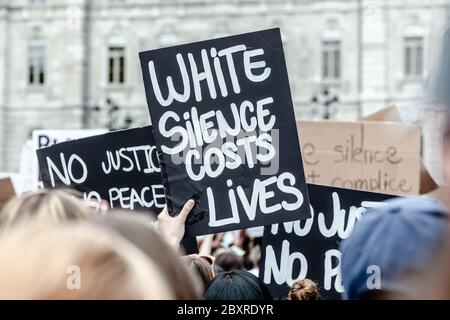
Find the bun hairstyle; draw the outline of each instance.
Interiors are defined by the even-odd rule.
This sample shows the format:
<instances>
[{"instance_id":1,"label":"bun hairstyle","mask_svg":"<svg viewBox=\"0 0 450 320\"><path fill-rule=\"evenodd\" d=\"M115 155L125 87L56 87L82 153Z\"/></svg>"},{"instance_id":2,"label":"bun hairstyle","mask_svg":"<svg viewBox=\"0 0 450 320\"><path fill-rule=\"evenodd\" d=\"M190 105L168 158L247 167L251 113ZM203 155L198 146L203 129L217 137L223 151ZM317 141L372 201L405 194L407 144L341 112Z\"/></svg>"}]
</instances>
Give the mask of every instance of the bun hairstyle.
<instances>
[{"instance_id":1,"label":"bun hairstyle","mask_svg":"<svg viewBox=\"0 0 450 320\"><path fill-rule=\"evenodd\" d=\"M286 300L320 300L320 296L319 291L317 284L313 281L308 279L303 279L305 280L300 280L295 282L292 286L285 299Z\"/></svg>"}]
</instances>

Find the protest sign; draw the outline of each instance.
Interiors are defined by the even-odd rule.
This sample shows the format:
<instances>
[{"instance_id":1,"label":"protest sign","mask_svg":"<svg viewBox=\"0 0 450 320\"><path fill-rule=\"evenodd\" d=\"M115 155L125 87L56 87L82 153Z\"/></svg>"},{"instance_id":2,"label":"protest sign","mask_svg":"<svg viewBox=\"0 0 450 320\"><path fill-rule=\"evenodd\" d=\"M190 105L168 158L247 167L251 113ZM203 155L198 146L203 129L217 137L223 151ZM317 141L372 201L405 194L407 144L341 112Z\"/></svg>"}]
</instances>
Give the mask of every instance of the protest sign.
<instances>
[{"instance_id":1,"label":"protest sign","mask_svg":"<svg viewBox=\"0 0 450 320\"><path fill-rule=\"evenodd\" d=\"M31 148L32 150L26 154L27 158L29 155L32 159L23 159L27 162L31 161L31 174L30 172L31 179L29 188L34 189L42 188L42 182L40 179L38 161L36 157L36 150L54 145L61 142L93 136L106 133L107 129L51 129L47 130L34 130L32 134ZM23 174L28 174L24 172Z\"/></svg>"},{"instance_id":2,"label":"protest sign","mask_svg":"<svg viewBox=\"0 0 450 320\"><path fill-rule=\"evenodd\" d=\"M10 178L0 178L0 209L2 208L5 203L16 195L15 191Z\"/></svg>"},{"instance_id":3,"label":"protest sign","mask_svg":"<svg viewBox=\"0 0 450 320\"><path fill-rule=\"evenodd\" d=\"M168 207L172 215L177 214L188 199L196 199L196 206L187 223L187 234L199 235L309 218L308 198L296 129L295 119L281 38L279 28L139 53L149 109L154 129L155 142L161 151L160 161L162 169Z\"/></svg>"},{"instance_id":4,"label":"protest sign","mask_svg":"<svg viewBox=\"0 0 450 320\"><path fill-rule=\"evenodd\" d=\"M156 148L153 141L151 126L107 133L102 135L60 143L37 151L38 158L43 182L46 188L65 187L71 188L81 192L85 200L92 205L100 204L103 200L107 202L110 209L119 209L151 211L155 214L159 213L165 206L164 189L162 184ZM185 238L182 243L187 253L194 253L198 252L197 244L195 238Z\"/></svg>"},{"instance_id":5,"label":"protest sign","mask_svg":"<svg viewBox=\"0 0 450 320\"><path fill-rule=\"evenodd\" d=\"M385 108L381 109L376 112L365 117L361 120L366 121L389 122L403 123L403 119L397 107L395 106L390 106ZM420 175L420 185L419 194L422 195L428 194L439 188L439 186L434 179L430 174L424 164L422 158L421 162Z\"/></svg>"},{"instance_id":6,"label":"protest sign","mask_svg":"<svg viewBox=\"0 0 450 320\"><path fill-rule=\"evenodd\" d=\"M164 190L161 180L156 148L152 142L151 126L133 129L113 132L92 137L60 143L49 147L37 150L37 154L43 183L46 188L69 187L82 192L85 200L99 202L106 199L110 209L122 208L132 210L145 209L157 212L161 211L165 204L164 195Z\"/></svg>"},{"instance_id":7,"label":"protest sign","mask_svg":"<svg viewBox=\"0 0 450 320\"><path fill-rule=\"evenodd\" d=\"M305 174L309 183L397 195L418 195L420 190L420 179L421 159L420 154L421 142L421 128L417 125L410 125L391 122L369 122L363 121L350 123L342 122L322 121L314 122L300 121L298 125L298 130L301 141Z\"/></svg>"},{"instance_id":8,"label":"protest sign","mask_svg":"<svg viewBox=\"0 0 450 320\"><path fill-rule=\"evenodd\" d=\"M394 196L346 189L308 184L311 207L312 217L304 221L289 222L265 227L264 231L260 269L260 278L268 287L274 298L279 299L283 298L288 291L290 286L297 280L307 278L317 282L320 286L322 299L339 299L343 291L340 267L340 256L339 245L342 239L346 239L350 236L356 223L365 212L370 208L383 205L382 201L388 200Z\"/></svg>"}]
</instances>

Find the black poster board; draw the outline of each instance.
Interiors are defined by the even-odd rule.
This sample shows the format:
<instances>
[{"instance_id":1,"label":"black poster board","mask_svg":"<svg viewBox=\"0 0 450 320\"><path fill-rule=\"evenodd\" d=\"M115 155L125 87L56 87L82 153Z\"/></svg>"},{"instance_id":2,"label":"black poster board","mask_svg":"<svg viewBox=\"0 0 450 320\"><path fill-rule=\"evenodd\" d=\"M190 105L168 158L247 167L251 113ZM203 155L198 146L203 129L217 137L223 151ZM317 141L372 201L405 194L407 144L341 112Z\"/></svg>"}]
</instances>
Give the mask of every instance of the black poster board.
<instances>
[{"instance_id":1,"label":"black poster board","mask_svg":"<svg viewBox=\"0 0 450 320\"><path fill-rule=\"evenodd\" d=\"M86 201L95 200L107 200L110 209L119 208L133 210L144 209L159 212L163 209L165 204L164 195L164 189L161 181L157 150L152 140L151 126L140 128L118 131L92 137L63 142L50 147L37 150L40 172L45 188L69 187L82 192Z\"/></svg>"},{"instance_id":2,"label":"black poster board","mask_svg":"<svg viewBox=\"0 0 450 320\"><path fill-rule=\"evenodd\" d=\"M151 212L156 215L164 208L165 204L164 188L162 184L157 150L153 142L151 126L118 131L86 138L64 142L45 148L37 150L37 154L41 177L45 188L59 188L64 187L74 189L82 193L85 201L96 203L106 201L110 209L122 209ZM183 245L188 253L198 252L197 244L195 239L183 239Z\"/></svg>"},{"instance_id":3,"label":"black poster board","mask_svg":"<svg viewBox=\"0 0 450 320\"><path fill-rule=\"evenodd\" d=\"M187 234L198 235L252 227L287 221L306 219L310 216L308 195L305 181L292 101L281 37L279 29L272 29L144 52L140 53L141 64L146 93L156 144L161 151L160 160L169 211L172 215L177 214L188 199L194 198L197 204L187 223Z\"/></svg>"},{"instance_id":4,"label":"black poster board","mask_svg":"<svg viewBox=\"0 0 450 320\"><path fill-rule=\"evenodd\" d=\"M286 295L292 282L298 279L308 278L318 283L322 299L340 299L343 291L339 265L340 261L339 243L349 237L357 220L369 209L383 204L383 202L395 196L345 189L308 184L309 193L313 215L310 219L265 227L264 232L260 265L260 278L268 287L274 298L281 299Z\"/></svg>"}]
</instances>

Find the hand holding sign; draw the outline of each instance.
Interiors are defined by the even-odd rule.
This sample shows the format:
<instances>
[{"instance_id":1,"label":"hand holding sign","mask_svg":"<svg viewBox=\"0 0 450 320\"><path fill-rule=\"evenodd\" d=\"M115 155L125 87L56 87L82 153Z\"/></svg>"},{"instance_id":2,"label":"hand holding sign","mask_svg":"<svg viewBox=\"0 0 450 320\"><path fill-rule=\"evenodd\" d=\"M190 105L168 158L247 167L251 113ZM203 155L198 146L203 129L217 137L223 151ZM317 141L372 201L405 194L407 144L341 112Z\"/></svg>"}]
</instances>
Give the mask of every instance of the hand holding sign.
<instances>
[{"instance_id":1,"label":"hand holding sign","mask_svg":"<svg viewBox=\"0 0 450 320\"><path fill-rule=\"evenodd\" d=\"M179 247L180 243L184 236L185 232L185 223L188 215L191 211L195 204L195 200L189 200L177 216L173 217L168 214L167 205L163 210L158 216L158 226L160 233L167 242L173 247L177 250Z\"/></svg>"},{"instance_id":2,"label":"hand holding sign","mask_svg":"<svg viewBox=\"0 0 450 320\"><path fill-rule=\"evenodd\" d=\"M269 30L144 52L140 55L148 105L154 128L155 143L161 151L160 161L169 215L176 215L188 199L195 199L197 204L187 221L187 234L191 236L264 225L279 222L307 218L310 214L308 208L309 201L301 161L301 156L280 33L278 29ZM263 172L269 165L271 170Z\"/></svg>"}]
</instances>

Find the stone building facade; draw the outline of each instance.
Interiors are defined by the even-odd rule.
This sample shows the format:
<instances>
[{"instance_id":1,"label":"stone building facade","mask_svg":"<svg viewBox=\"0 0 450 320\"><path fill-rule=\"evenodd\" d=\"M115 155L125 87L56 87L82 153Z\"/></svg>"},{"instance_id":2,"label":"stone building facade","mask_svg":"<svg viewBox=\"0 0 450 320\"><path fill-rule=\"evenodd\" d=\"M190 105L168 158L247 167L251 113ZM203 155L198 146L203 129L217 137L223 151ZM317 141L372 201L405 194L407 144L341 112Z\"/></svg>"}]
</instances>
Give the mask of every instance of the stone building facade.
<instances>
[{"instance_id":1,"label":"stone building facade","mask_svg":"<svg viewBox=\"0 0 450 320\"><path fill-rule=\"evenodd\" d=\"M144 125L150 122L146 105L138 57L139 51L210 38L280 26L283 37L297 118L323 117L322 106L325 100L336 101L330 117L341 119L355 119L386 105L398 104L411 121L423 119L418 107L424 105L423 94L434 70L441 45L441 37L447 26L450 2L445 0L159 0L0 0L0 171L17 171L20 149L32 130L38 128L64 128L105 127L110 123L111 105L118 106L116 124L123 123L126 118L133 119L133 125ZM430 157L437 151L433 148L427 148Z\"/></svg>"}]
</instances>

